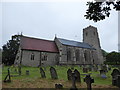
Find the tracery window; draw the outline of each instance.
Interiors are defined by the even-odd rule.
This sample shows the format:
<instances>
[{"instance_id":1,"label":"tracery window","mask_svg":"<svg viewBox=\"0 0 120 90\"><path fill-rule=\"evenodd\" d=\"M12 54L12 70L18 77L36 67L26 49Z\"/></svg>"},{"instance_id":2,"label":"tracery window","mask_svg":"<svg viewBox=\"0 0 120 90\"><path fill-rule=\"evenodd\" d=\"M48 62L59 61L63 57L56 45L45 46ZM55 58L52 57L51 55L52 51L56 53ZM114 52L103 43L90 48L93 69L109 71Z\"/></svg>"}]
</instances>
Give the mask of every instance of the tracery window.
<instances>
[{"instance_id":1,"label":"tracery window","mask_svg":"<svg viewBox=\"0 0 120 90\"><path fill-rule=\"evenodd\" d=\"M67 61L70 61L71 59L71 49L69 48L67 48Z\"/></svg>"},{"instance_id":2,"label":"tracery window","mask_svg":"<svg viewBox=\"0 0 120 90\"><path fill-rule=\"evenodd\" d=\"M78 50L75 51L76 61L79 61L80 59L80 51Z\"/></svg>"},{"instance_id":3,"label":"tracery window","mask_svg":"<svg viewBox=\"0 0 120 90\"><path fill-rule=\"evenodd\" d=\"M35 56L33 52L31 55L31 60L35 60L34 59Z\"/></svg>"}]
</instances>

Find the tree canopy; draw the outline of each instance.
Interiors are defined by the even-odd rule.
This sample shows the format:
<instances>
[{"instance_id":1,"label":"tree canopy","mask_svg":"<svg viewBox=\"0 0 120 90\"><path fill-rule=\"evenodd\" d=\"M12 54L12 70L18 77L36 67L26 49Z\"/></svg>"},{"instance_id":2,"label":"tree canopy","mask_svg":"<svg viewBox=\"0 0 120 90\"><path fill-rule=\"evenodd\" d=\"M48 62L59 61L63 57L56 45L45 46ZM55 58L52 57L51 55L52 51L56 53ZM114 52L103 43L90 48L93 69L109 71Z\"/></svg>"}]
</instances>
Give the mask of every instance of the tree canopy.
<instances>
[{"instance_id":1,"label":"tree canopy","mask_svg":"<svg viewBox=\"0 0 120 90\"><path fill-rule=\"evenodd\" d=\"M113 9L117 10L116 11L120 10L120 0L94 0L94 3L93 1L91 2L87 2L87 4L85 4L89 7L88 8L86 11L86 15L83 16L87 18L85 19L93 20L95 22L102 20L106 19L105 18L110 16L110 11ZM97 2L100 1L102 2Z\"/></svg>"},{"instance_id":2,"label":"tree canopy","mask_svg":"<svg viewBox=\"0 0 120 90\"><path fill-rule=\"evenodd\" d=\"M10 65L14 64L14 61L19 47L20 41L20 36L22 35L13 35L11 39L12 40L9 40L6 44L2 46L3 50L2 53L2 63L7 64L5 65Z\"/></svg>"}]
</instances>

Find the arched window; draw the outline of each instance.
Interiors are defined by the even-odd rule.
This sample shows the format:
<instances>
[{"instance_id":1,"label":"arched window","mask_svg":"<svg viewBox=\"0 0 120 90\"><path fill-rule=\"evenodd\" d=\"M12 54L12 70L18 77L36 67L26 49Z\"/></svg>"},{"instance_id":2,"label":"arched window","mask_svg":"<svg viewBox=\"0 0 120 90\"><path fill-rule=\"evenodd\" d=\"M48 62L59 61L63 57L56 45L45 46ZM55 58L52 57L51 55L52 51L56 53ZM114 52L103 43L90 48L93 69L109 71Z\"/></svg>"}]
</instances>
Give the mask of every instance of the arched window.
<instances>
[{"instance_id":1,"label":"arched window","mask_svg":"<svg viewBox=\"0 0 120 90\"><path fill-rule=\"evenodd\" d=\"M44 52L42 52L42 59L41 57L42 61L47 61L47 54Z\"/></svg>"},{"instance_id":2,"label":"arched window","mask_svg":"<svg viewBox=\"0 0 120 90\"><path fill-rule=\"evenodd\" d=\"M80 59L80 51L78 50L75 51L76 61L79 61Z\"/></svg>"},{"instance_id":3,"label":"arched window","mask_svg":"<svg viewBox=\"0 0 120 90\"><path fill-rule=\"evenodd\" d=\"M34 56L35 56L33 52L31 55L31 60L34 60Z\"/></svg>"},{"instance_id":4,"label":"arched window","mask_svg":"<svg viewBox=\"0 0 120 90\"><path fill-rule=\"evenodd\" d=\"M87 51L85 49L84 54L85 61L87 61Z\"/></svg>"},{"instance_id":5,"label":"arched window","mask_svg":"<svg viewBox=\"0 0 120 90\"><path fill-rule=\"evenodd\" d=\"M71 49L69 47L67 50L67 61L70 61L71 59Z\"/></svg>"}]
</instances>

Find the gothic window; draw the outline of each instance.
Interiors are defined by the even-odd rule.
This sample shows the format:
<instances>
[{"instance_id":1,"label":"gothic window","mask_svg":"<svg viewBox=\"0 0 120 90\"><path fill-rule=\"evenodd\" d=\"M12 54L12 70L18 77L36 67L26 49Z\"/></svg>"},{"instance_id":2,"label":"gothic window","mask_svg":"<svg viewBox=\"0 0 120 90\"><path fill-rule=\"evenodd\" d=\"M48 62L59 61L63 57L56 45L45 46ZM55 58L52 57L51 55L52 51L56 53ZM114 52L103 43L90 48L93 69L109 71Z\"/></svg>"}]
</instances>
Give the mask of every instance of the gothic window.
<instances>
[{"instance_id":1,"label":"gothic window","mask_svg":"<svg viewBox=\"0 0 120 90\"><path fill-rule=\"evenodd\" d=\"M47 61L47 54L42 52L42 59L41 57L42 61Z\"/></svg>"},{"instance_id":2,"label":"gothic window","mask_svg":"<svg viewBox=\"0 0 120 90\"><path fill-rule=\"evenodd\" d=\"M69 47L67 50L67 61L71 60L71 49Z\"/></svg>"},{"instance_id":3,"label":"gothic window","mask_svg":"<svg viewBox=\"0 0 120 90\"><path fill-rule=\"evenodd\" d=\"M31 60L34 60L34 56L35 56L33 52L31 55Z\"/></svg>"},{"instance_id":4,"label":"gothic window","mask_svg":"<svg viewBox=\"0 0 120 90\"><path fill-rule=\"evenodd\" d=\"M17 56L17 61L19 58L19 56Z\"/></svg>"},{"instance_id":5,"label":"gothic window","mask_svg":"<svg viewBox=\"0 0 120 90\"><path fill-rule=\"evenodd\" d=\"M76 58L76 61L79 61L80 59L80 54L79 50L76 50L75 54Z\"/></svg>"},{"instance_id":6,"label":"gothic window","mask_svg":"<svg viewBox=\"0 0 120 90\"><path fill-rule=\"evenodd\" d=\"M87 61L87 51L85 49L84 54L85 61Z\"/></svg>"}]
</instances>

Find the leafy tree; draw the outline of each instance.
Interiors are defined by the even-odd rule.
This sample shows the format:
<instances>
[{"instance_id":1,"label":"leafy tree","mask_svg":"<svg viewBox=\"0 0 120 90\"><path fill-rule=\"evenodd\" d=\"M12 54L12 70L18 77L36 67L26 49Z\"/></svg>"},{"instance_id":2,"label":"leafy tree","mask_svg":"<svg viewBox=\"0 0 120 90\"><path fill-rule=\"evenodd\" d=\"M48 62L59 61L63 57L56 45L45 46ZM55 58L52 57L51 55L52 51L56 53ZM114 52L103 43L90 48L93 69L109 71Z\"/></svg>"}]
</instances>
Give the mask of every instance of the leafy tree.
<instances>
[{"instance_id":1,"label":"leafy tree","mask_svg":"<svg viewBox=\"0 0 120 90\"><path fill-rule=\"evenodd\" d=\"M106 53L106 51L102 49L102 53L105 58L108 53L107 51Z\"/></svg>"},{"instance_id":2,"label":"leafy tree","mask_svg":"<svg viewBox=\"0 0 120 90\"><path fill-rule=\"evenodd\" d=\"M106 55L106 62L112 64L116 64L116 65L120 64L120 53L116 52L112 52Z\"/></svg>"},{"instance_id":3,"label":"leafy tree","mask_svg":"<svg viewBox=\"0 0 120 90\"><path fill-rule=\"evenodd\" d=\"M89 7L88 8L86 12L86 15L83 15L87 18L85 19L93 20L95 22L105 19L105 17L109 17L110 16L110 12L112 8L113 5L113 9L117 10L115 11L120 10L120 0L95 0L95 2L87 2L87 4L85 4ZM101 1L102 2L97 2L97 1Z\"/></svg>"},{"instance_id":4,"label":"leafy tree","mask_svg":"<svg viewBox=\"0 0 120 90\"><path fill-rule=\"evenodd\" d=\"M3 48L2 55L2 63L7 64L5 65L10 65L14 64L14 61L19 47L20 41L20 36L22 35L13 35L11 40L9 40L6 44L1 47Z\"/></svg>"}]
</instances>

